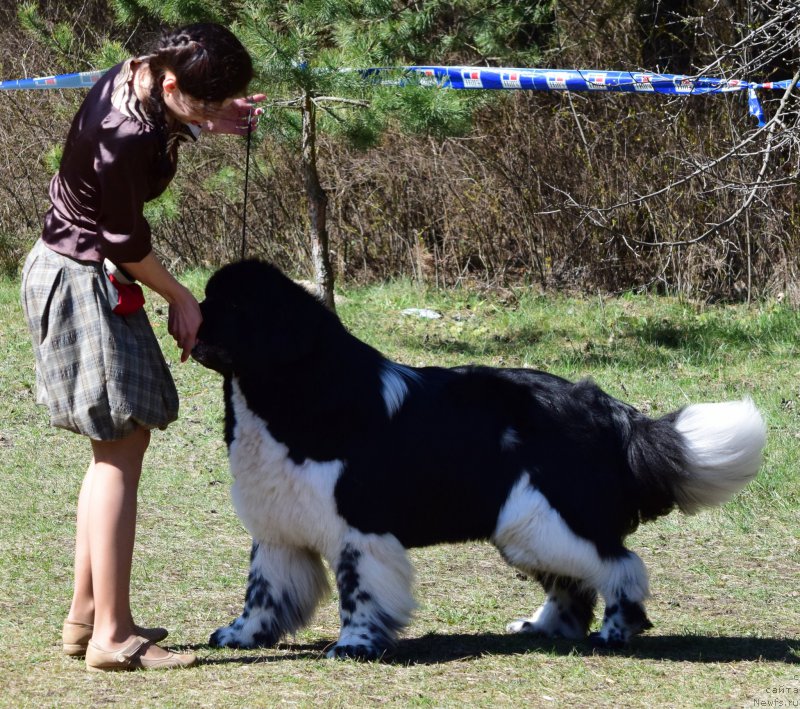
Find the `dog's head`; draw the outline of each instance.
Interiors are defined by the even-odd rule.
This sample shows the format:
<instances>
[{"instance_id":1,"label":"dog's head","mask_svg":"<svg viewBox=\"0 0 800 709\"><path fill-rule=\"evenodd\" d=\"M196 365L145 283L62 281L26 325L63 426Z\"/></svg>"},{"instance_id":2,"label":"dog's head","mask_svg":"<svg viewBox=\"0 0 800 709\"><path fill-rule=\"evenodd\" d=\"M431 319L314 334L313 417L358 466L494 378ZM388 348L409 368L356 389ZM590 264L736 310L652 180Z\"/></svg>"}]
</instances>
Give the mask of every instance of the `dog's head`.
<instances>
[{"instance_id":1,"label":"dog's head","mask_svg":"<svg viewBox=\"0 0 800 709\"><path fill-rule=\"evenodd\" d=\"M321 302L270 264L256 260L247 260L224 266L212 276L206 286L204 299L200 305L203 321L198 333L198 342L192 352L193 358L203 365L228 376L249 373L266 373L270 367L303 359L312 352L325 324L338 319Z\"/></svg>"}]
</instances>

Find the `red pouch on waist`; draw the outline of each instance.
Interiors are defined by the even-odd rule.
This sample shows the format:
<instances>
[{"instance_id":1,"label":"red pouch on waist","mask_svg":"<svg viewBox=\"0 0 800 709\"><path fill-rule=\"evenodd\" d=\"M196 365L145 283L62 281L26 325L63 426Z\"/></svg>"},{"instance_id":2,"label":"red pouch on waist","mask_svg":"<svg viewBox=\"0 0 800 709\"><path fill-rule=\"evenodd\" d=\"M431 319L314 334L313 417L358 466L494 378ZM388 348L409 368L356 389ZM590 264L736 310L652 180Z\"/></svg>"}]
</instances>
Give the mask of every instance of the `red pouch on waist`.
<instances>
[{"instance_id":1,"label":"red pouch on waist","mask_svg":"<svg viewBox=\"0 0 800 709\"><path fill-rule=\"evenodd\" d=\"M126 316L133 313L142 308L145 302L144 294L139 284L134 282L124 283L117 274L107 271L107 276L116 291L117 297L117 301L116 305L112 305L112 309L115 314Z\"/></svg>"}]
</instances>

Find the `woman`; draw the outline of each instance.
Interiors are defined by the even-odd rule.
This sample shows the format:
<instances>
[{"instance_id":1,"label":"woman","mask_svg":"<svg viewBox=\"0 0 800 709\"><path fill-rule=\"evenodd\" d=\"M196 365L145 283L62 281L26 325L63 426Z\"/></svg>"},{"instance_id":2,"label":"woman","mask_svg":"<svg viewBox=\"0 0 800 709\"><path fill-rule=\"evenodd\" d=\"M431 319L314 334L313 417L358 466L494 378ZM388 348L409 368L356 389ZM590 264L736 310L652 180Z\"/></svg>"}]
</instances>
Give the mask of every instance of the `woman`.
<instances>
[{"instance_id":1,"label":"woman","mask_svg":"<svg viewBox=\"0 0 800 709\"><path fill-rule=\"evenodd\" d=\"M201 130L245 135L258 121L251 106L264 95L241 99L253 74L251 58L236 37L221 25L205 23L187 26L165 34L152 54L124 62L108 71L89 92L71 125L59 170L50 185L51 206L45 217L42 236L26 259L22 282L22 302L36 352L37 402L49 406L51 424L88 437L93 453L79 495L73 600L63 630L63 649L68 655L85 656L88 670L185 667L196 663L195 655L171 653L155 644L168 634L164 628L142 628L134 623L130 606L130 580L136 521L137 488L152 428L163 429L178 417L178 397L173 381L143 308L138 279L169 302L169 331L187 361L202 319L196 298L165 269L152 251L150 229L143 215L143 204L162 193L176 173L178 143L196 138Z\"/></svg>"}]
</instances>

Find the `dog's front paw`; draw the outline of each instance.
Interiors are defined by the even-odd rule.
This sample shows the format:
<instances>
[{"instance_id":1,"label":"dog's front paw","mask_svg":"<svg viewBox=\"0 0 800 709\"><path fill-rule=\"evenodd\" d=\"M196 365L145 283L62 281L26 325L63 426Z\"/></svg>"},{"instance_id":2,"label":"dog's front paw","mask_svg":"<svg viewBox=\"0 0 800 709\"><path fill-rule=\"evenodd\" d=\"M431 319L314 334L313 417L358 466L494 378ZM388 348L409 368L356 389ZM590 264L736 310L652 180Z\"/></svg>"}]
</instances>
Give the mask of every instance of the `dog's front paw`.
<instances>
[{"instance_id":1,"label":"dog's front paw","mask_svg":"<svg viewBox=\"0 0 800 709\"><path fill-rule=\"evenodd\" d=\"M387 649L370 643L366 644L337 643L333 648L326 653L328 658L337 659L353 659L367 661L376 661L381 659L386 654Z\"/></svg>"},{"instance_id":2,"label":"dog's front paw","mask_svg":"<svg viewBox=\"0 0 800 709\"><path fill-rule=\"evenodd\" d=\"M215 647L223 647L238 648L242 647L241 643L235 630L232 625L219 628L212 633L208 641L210 646Z\"/></svg>"},{"instance_id":3,"label":"dog's front paw","mask_svg":"<svg viewBox=\"0 0 800 709\"><path fill-rule=\"evenodd\" d=\"M246 648L273 647L280 639L275 632L271 631L268 624L255 622L238 617L232 624L220 628L213 632L209 639L209 644L213 647L224 647L242 649Z\"/></svg>"}]
</instances>

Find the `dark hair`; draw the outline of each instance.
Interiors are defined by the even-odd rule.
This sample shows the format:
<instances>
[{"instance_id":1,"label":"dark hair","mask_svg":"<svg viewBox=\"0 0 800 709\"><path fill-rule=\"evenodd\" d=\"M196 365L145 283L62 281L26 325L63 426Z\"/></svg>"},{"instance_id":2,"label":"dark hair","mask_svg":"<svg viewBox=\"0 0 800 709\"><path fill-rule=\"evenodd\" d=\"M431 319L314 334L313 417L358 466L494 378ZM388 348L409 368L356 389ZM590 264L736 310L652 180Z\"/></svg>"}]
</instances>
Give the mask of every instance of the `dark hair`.
<instances>
[{"instance_id":1,"label":"dark hair","mask_svg":"<svg viewBox=\"0 0 800 709\"><path fill-rule=\"evenodd\" d=\"M155 49L147 57L152 78L149 99L146 103L147 112L163 133L166 129L166 110L164 105L162 80L167 70L174 72L180 91L199 101L216 103L244 93L253 75L253 67L251 57L236 36L225 27L214 23L197 23L164 32Z\"/></svg>"},{"instance_id":2,"label":"dark hair","mask_svg":"<svg viewBox=\"0 0 800 709\"><path fill-rule=\"evenodd\" d=\"M154 85L161 89L161 80L166 70L174 71L179 89L193 98L208 102L220 102L228 98L244 93L253 75L252 59L236 36L224 26L212 23L197 23L166 32L162 36L156 48L149 57L149 66L154 79Z\"/></svg>"}]
</instances>

